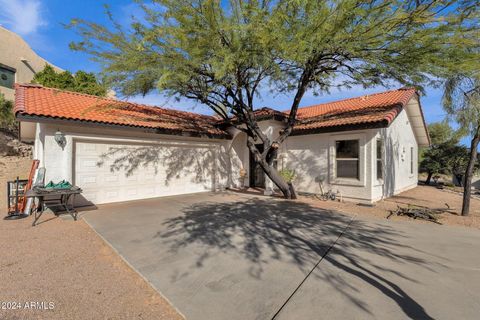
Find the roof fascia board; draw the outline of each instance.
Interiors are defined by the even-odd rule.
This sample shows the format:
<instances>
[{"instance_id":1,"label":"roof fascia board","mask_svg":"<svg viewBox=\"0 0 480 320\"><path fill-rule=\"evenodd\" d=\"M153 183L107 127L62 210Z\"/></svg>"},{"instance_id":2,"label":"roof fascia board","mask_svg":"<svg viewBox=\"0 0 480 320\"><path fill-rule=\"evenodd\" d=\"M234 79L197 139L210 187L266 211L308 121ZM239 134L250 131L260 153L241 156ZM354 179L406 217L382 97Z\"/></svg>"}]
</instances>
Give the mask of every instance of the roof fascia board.
<instances>
[{"instance_id":1,"label":"roof fascia board","mask_svg":"<svg viewBox=\"0 0 480 320\"><path fill-rule=\"evenodd\" d=\"M202 138L219 139L227 140L231 140L231 136L227 133L223 135L211 134L203 134L190 132L186 132L179 130L172 130L160 128L150 128L146 127L111 124L91 121L73 120L57 118L47 117L28 115L17 113L16 116L17 120L27 122L38 122L50 124L57 124L70 125L74 124L81 125L98 128L103 128L122 129L131 130L139 132L161 134L179 136Z\"/></svg>"}]
</instances>

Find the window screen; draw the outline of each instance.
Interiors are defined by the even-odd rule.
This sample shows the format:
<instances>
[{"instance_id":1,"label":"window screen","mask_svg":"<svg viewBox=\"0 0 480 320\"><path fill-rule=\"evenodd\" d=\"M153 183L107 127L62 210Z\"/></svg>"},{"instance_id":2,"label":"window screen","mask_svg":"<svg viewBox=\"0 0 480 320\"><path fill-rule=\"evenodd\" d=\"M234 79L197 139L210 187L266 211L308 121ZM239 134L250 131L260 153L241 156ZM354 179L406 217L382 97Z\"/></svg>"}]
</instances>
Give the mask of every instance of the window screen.
<instances>
[{"instance_id":1,"label":"window screen","mask_svg":"<svg viewBox=\"0 0 480 320\"><path fill-rule=\"evenodd\" d=\"M383 179L383 168L382 155L383 143L381 139L377 139L376 144L376 173L377 179Z\"/></svg>"},{"instance_id":2,"label":"window screen","mask_svg":"<svg viewBox=\"0 0 480 320\"><path fill-rule=\"evenodd\" d=\"M4 67L0 66L0 86L1 86L13 89L14 88L15 78L15 71L12 70Z\"/></svg>"},{"instance_id":3,"label":"window screen","mask_svg":"<svg viewBox=\"0 0 480 320\"><path fill-rule=\"evenodd\" d=\"M336 142L336 177L341 178L352 178L359 179L359 140L340 140Z\"/></svg>"}]
</instances>

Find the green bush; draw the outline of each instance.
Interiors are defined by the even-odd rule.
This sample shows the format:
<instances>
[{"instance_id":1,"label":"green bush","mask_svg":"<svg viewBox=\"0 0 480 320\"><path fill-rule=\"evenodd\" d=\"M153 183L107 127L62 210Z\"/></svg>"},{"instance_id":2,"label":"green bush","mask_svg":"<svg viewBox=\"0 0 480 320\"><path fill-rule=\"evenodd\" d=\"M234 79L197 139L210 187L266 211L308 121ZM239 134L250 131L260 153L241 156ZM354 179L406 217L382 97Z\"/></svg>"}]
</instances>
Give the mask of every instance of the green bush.
<instances>
[{"instance_id":1,"label":"green bush","mask_svg":"<svg viewBox=\"0 0 480 320\"><path fill-rule=\"evenodd\" d=\"M0 93L0 129L3 129L11 132L15 131L17 127L17 123L15 117L13 113L13 102L5 99L4 95Z\"/></svg>"},{"instance_id":2,"label":"green bush","mask_svg":"<svg viewBox=\"0 0 480 320\"><path fill-rule=\"evenodd\" d=\"M279 173L282 177L287 183L290 183L295 179L296 175L295 170L291 170L291 169L286 168L281 170L280 169Z\"/></svg>"},{"instance_id":3,"label":"green bush","mask_svg":"<svg viewBox=\"0 0 480 320\"><path fill-rule=\"evenodd\" d=\"M79 70L73 75L70 71L56 72L53 67L46 64L43 70L35 74L32 82L40 84L46 87L54 88L82 93L99 96L106 96L107 92L107 87L96 78L95 74Z\"/></svg>"}]
</instances>

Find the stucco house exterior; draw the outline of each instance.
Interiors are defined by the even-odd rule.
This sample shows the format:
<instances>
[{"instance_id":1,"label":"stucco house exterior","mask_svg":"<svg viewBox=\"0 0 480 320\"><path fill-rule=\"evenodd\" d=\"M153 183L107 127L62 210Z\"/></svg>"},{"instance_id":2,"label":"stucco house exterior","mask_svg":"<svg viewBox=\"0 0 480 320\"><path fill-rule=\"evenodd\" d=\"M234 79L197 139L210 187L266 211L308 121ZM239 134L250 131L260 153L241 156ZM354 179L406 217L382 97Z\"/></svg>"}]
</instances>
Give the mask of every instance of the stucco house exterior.
<instances>
[{"instance_id":1,"label":"stucco house exterior","mask_svg":"<svg viewBox=\"0 0 480 320\"><path fill-rule=\"evenodd\" d=\"M31 82L36 72L42 71L46 64L52 65L52 67L58 72L64 71L63 70L55 66L36 54L26 42L17 34L1 26L0 27L0 93L4 94L5 98L13 101L15 92L14 87L14 83L26 83Z\"/></svg>"},{"instance_id":2,"label":"stucco house exterior","mask_svg":"<svg viewBox=\"0 0 480 320\"><path fill-rule=\"evenodd\" d=\"M46 169L46 181L69 180L83 189L84 204L97 204L215 190L244 185L264 188L267 193L275 187L257 166L247 147L245 133L224 124L215 117L69 92L28 84L16 84L15 114L21 125L21 138L35 142L34 156ZM345 200L360 202L373 202L417 186L417 169L418 147L429 145L429 139L417 92L410 87L298 109L298 120L291 135L281 146L276 168L290 168L296 171L294 185L298 192L319 193L321 180L325 188L340 193ZM284 126L286 113L264 108L254 112L265 135L273 136ZM247 172L246 180L240 177L241 170Z\"/></svg>"}]
</instances>

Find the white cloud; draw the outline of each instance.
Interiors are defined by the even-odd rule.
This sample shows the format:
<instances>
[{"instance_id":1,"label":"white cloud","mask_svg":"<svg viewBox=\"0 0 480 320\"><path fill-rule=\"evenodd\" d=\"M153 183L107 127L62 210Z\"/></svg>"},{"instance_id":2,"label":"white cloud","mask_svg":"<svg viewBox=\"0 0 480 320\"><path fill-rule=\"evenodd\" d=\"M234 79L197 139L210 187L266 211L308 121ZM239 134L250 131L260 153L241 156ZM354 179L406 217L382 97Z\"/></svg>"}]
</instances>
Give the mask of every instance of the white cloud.
<instances>
[{"instance_id":1,"label":"white cloud","mask_svg":"<svg viewBox=\"0 0 480 320\"><path fill-rule=\"evenodd\" d=\"M40 0L0 0L0 24L13 31L23 36L36 33L40 27L44 26L47 24L43 17L44 11Z\"/></svg>"}]
</instances>

